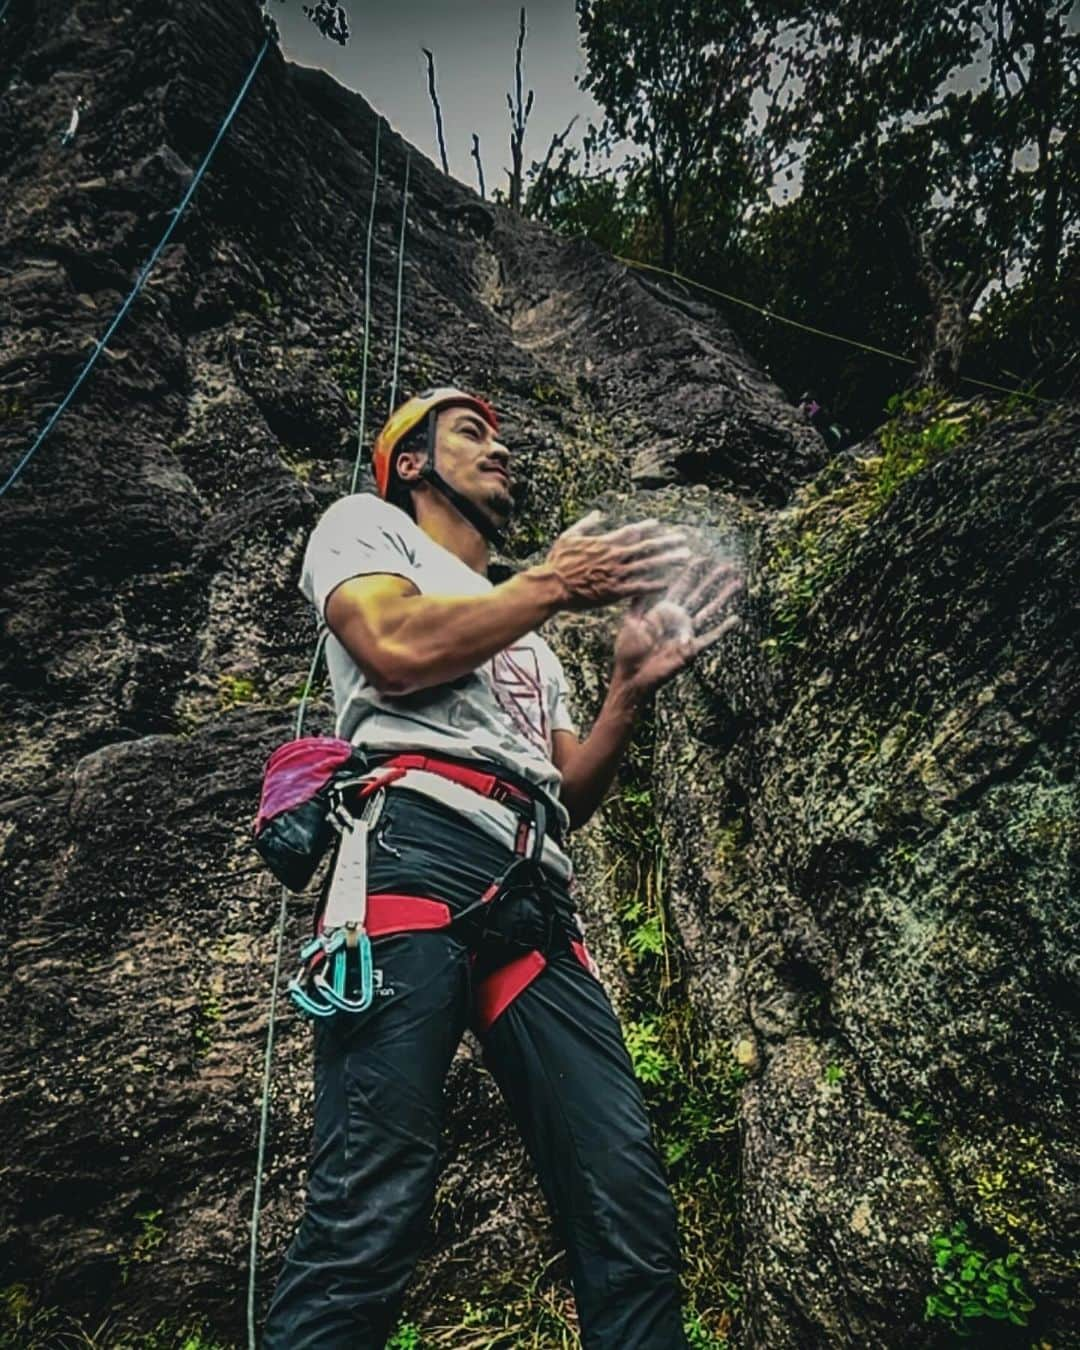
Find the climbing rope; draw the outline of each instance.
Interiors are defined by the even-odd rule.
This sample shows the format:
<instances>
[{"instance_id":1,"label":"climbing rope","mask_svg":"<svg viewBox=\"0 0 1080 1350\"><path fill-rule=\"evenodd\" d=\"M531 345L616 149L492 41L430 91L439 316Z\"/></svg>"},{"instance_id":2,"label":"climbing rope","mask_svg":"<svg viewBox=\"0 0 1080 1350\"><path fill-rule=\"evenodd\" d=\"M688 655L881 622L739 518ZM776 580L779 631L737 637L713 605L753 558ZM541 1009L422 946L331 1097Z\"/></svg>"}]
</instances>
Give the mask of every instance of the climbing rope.
<instances>
[{"instance_id":1,"label":"climbing rope","mask_svg":"<svg viewBox=\"0 0 1080 1350\"><path fill-rule=\"evenodd\" d=\"M0 21L2 21L11 1L12 0L3 0L3 2L0 6Z\"/></svg>"},{"instance_id":2,"label":"climbing rope","mask_svg":"<svg viewBox=\"0 0 1080 1350\"><path fill-rule=\"evenodd\" d=\"M247 1317L249 1350L256 1350L256 1291L258 1260L258 1241L263 1175L269 1119L269 1106L276 1013L287 912L288 890L283 884L278 914L271 994L264 1057L250 1243ZM377 122L373 174L372 197L365 250L364 346L362 362L360 416L351 491L355 491L360 468L365 429L367 369L371 318L371 255L375 205L380 170L379 149L381 120ZM400 348L404 266L410 163L408 155L406 162L398 256L391 411L396 397ZM295 727L295 740L301 737L310 691L329 630L322 625L302 694Z\"/></svg>"},{"instance_id":3,"label":"climbing rope","mask_svg":"<svg viewBox=\"0 0 1080 1350\"><path fill-rule=\"evenodd\" d=\"M411 155L407 153L406 157L398 256L395 333L391 390L388 412L388 417L396 407L399 367L403 286L403 276Z\"/></svg>"},{"instance_id":4,"label":"climbing rope","mask_svg":"<svg viewBox=\"0 0 1080 1350\"><path fill-rule=\"evenodd\" d=\"M366 425L366 410L371 304L371 256L374 220L380 169L380 146L381 116L376 123L372 194L368 222L365 252L365 303L360 405L358 429L357 450L350 489L350 493L355 493L359 474L363 447L363 438Z\"/></svg>"},{"instance_id":5,"label":"climbing rope","mask_svg":"<svg viewBox=\"0 0 1080 1350\"><path fill-rule=\"evenodd\" d=\"M908 365L917 366L917 361L882 348L821 329L780 314L739 297L699 282L675 271L619 255L611 254L614 260L632 268L656 273L755 312L768 319L796 328L813 335L837 342ZM1007 387L973 377L961 376L961 381L1000 393L1026 398L1033 401L1051 404L1055 401L1025 391Z\"/></svg>"},{"instance_id":6,"label":"climbing rope","mask_svg":"<svg viewBox=\"0 0 1080 1350\"><path fill-rule=\"evenodd\" d=\"M277 1004L287 912L288 889L282 884L276 928L276 940L264 1060L250 1241L247 1313L249 1350L257 1350L255 1305L259 1225L266 1143L268 1134L270 1086ZM296 721L295 738L301 737L309 693L327 635L325 629L318 638L301 698Z\"/></svg>"},{"instance_id":7,"label":"climbing rope","mask_svg":"<svg viewBox=\"0 0 1080 1350\"><path fill-rule=\"evenodd\" d=\"M176 228L215 152L228 129L251 84L271 41L267 36L230 110L219 128L214 140L159 242L139 276L133 288L64 399L52 415L29 450L25 453L0 490L2 497L13 484L70 403L131 306Z\"/></svg>"}]
</instances>

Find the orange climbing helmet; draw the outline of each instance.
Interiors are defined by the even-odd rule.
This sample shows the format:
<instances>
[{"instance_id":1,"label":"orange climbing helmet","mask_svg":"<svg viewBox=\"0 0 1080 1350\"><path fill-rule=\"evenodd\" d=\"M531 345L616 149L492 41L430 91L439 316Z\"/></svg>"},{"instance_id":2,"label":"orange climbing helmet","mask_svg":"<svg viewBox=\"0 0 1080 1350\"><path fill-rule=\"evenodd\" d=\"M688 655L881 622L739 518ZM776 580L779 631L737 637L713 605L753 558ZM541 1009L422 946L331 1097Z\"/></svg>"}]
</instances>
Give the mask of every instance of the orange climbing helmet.
<instances>
[{"instance_id":1,"label":"orange climbing helmet","mask_svg":"<svg viewBox=\"0 0 1080 1350\"><path fill-rule=\"evenodd\" d=\"M441 387L426 391L409 399L394 410L376 438L372 448L372 466L379 495L387 499L394 477L394 466L401 443L430 413L449 406L467 406L478 412L494 431L498 432L498 420L494 408L482 398L454 387ZM434 417L429 423L429 465L434 469L433 459L435 422Z\"/></svg>"}]
</instances>

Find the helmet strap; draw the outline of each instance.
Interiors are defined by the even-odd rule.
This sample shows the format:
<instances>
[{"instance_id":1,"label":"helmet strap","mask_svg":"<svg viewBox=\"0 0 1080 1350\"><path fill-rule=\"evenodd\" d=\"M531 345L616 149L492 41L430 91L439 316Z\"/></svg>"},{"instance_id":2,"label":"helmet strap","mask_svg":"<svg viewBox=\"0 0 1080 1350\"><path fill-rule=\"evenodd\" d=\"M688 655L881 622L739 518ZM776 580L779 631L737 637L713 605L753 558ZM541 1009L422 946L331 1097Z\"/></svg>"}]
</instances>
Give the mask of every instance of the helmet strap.
<instances>
[{"instance_id":1,"label":"helmet strap","mask_svg":"<svg viewBox=\"0 0 1080 1350\"><path fill-rule=\"evenodd\" d=\"M486 515L481 509L454 488L438 473L435 462L436 425L438 409L434 409L428 414L427 457L419 476L444 497L493 547L501 548L504 542L504 533Z\"/></svg>"}]
</instances>

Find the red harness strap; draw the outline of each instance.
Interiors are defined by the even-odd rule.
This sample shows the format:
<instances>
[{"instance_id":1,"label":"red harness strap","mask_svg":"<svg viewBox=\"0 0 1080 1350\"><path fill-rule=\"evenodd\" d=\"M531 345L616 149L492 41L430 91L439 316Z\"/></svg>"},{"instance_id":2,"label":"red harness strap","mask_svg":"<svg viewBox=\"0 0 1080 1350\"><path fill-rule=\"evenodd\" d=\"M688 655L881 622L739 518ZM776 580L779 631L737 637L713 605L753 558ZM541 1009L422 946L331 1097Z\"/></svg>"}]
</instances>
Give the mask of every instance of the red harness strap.
<instances>
[{"instance_id":1,"label":"red harness strap","mask_svg":"<svg viewBox=\"0 0 1080 1350\"><path fill-rule=\"evenodd\" d=\"M527 805L530 801L528 794L495 775L435 757L411 753L394 756L380 765L379 784L399 778L405 773L412 770L426 771L463 785L487 797L503 801L516 801ZM394 770L392 777L384 780L382 774L388 770Z\"/></svg>"},{"instance_id":2,"label":"red harness strap","mask_svg":"<svg viewBox=\"0 0 1080 1350\"><path fill-rule=\"evenodd\" d=\"M501 1014L542 972L549 963L540 951L533 951L507 963L486 977L474 990L474 1027L478 1034L485 1034ZM583 942L571 941L570 946L575 956L584 969L595 978L599 978L594 963Z\"/></svg>"}]
</instances>

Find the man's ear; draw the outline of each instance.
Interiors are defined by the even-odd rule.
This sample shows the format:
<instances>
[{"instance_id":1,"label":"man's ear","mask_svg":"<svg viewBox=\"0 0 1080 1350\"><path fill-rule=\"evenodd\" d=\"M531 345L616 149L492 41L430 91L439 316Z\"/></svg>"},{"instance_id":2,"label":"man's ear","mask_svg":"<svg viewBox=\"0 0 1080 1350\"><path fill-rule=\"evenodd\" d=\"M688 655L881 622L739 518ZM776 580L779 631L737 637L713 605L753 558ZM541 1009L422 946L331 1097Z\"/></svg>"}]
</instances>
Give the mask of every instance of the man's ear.
<instances>
[{"instance_id":1,"label":"man's ear","mask_svg":"<svg viewBox=\"0 0 1080 1350\"><path fill-rule=\"evenodd\" d=\"M406 483L414 483L418 481L427 457L426 451L402 450L396 459L395 466L397 476Z\"/></svg>"}]
</instances>

